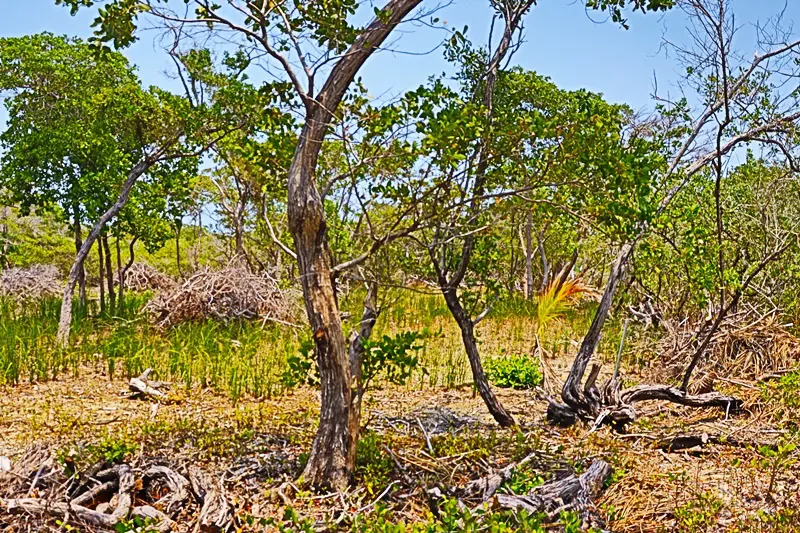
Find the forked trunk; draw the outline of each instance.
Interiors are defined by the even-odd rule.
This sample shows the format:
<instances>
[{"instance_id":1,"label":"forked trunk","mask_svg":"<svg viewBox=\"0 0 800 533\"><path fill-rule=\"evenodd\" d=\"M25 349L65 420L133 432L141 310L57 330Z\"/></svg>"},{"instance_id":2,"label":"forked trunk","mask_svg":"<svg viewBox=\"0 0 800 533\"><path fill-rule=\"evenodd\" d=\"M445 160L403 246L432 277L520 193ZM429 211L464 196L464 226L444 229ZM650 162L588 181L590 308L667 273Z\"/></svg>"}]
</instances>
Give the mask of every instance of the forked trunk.
<instances>
[{"instance_id":1,"label":"forked trunk","mask_svg":"<svg viewBox=\"0 0 800 533\"><path fill-rule=\"evenodd\" d=\"M325 215L321 196L316 181L316 167L326 130L350 85L364 63L405 17L422 0L389 0L379 16L372 20L332 69L324 85L316 97L305 95L306 117L288 176L288 213L289 227L294 240L308 318L313 332L321 383L320 422L303 476L303 483L343 491L349 483L354 469L358 433L353 431L353 385L347 346L344 338L332 274L331 256L327 240Z\"/></svg>"},{"instance_id":2,"label":"forked trunk","mask_svg":"<svg viewBox=\"0 0 800 533\"><path fill-rule=\"evenodd\" d=\"M443 294L446 302L461 331L462 339L471 368L474 384L490 413L498 424L503 427L511 427L516 425L514 418L502 405L492 391L483 369L477 343L474 332L474 323L465 311L458 298L454 289L444 289Z\"/></svg>"},{"instance_id":3,"label":"forked trunk","mask_svg":"<svg viewBox=\"0 0 800 533\"><path fill-rule=\"evenodd\" d=\"M588 364L595 352L600 340L602 330L609 313L618 284L622 278L629 258L633 248L632 244L624 244L620 250L614 263L605 289L598 308L588 331L580 347L564 385L562 392L562 398L570 407L582 410L591 411L590 403L585 397L581 390L582 381Z\"/></svg>"}]
</instances>

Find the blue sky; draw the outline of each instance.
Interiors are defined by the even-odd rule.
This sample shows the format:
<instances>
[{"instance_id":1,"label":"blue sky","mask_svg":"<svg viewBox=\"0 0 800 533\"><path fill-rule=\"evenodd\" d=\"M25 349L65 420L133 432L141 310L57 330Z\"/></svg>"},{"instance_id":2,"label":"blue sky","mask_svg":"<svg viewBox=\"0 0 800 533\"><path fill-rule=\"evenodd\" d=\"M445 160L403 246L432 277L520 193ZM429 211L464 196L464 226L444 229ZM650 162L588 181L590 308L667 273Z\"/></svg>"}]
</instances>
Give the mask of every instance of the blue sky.
<instances>
[{"instance_id":1,"label":"blue sky","mask_svg":"<svg viewBox=\"0 0 800 533\"><path fill-rule=\"evenodd\" d=\"M685 22L681 11L675 10L667 14L630 14L628 31L608 21L600 14L586 11L579 0L541 0L526 20L526 42L514 58L516 63L550 77L561 87L567 89L585 88L602 93L613 102L626 103L637 109L650 107L654 76L658 78L660 91L664 91L676 77L677 65L660 50L663 32L667 31L674 38L681 39ZM92 13L86 12L72 18L66 8L54 6L54 0L0 0L3 5L3 16L0 20L0 37L16 36L44 31L79 36L90 36ZM385 51L367 64L362 76L373 95L396 94L424 82L428 76L442 72L446 67L439 51L425 56ZM442 9L437 15L451 27L469 26L469 34L475 42L486 42L491 13L486 0L454 0L453 4ZM138 66L141 77L146 83L174 87L164 74L170 66L165 55L153 44L153 34L144 34L138 44L124 53ZM746 33L751 23L779 12L787 0L733 0L738 23ZM444 35L428 28L405 25L403 31L393 43L394 48L408 52L424 52L435 46ZM800 0L788 0L787 19L800 21ZM431 8L436 1L424 4Z\"/></svg>"}]
</instances>

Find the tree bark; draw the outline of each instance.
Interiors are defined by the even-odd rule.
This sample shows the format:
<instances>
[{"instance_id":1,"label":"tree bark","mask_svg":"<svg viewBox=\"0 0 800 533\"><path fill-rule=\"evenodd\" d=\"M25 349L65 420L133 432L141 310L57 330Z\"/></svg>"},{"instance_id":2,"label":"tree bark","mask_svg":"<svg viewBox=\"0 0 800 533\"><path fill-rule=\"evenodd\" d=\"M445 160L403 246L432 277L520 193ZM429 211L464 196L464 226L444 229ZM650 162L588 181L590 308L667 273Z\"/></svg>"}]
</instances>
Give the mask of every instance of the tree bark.
<instances>
[{"instance_id":1,"label":"tree bark","mask_svg":"<svg viewBox=\"0 0 800 533\"><path fill-rule=\"evenodd\" d=\"M594 418L599 414L597 403L586 397L581 388L586 369L599 343L602 330L609 313L618 284L622 278L629 258L633 250L633 244L627 243L622 246L612 267L610 275L599 305L589 329L580 347L562 390L562 399L571 410L580 417ZM551 403L548 413L553 420L562 415L563 406Z\"/></svg>"},{"instance_id":2,"label":"tree bark","mask_svg":"<svg viewBox=\"0 0 800 533\"><path fill-rule=\"evenodd\" d=\"M331 120L352 81L364 63L405 17L419 4L422 0L389 0L380 16L368 25L349 50L334 66L325 84L316 98L305 97L306 111L305 122L288 175L288 210L289 228L294 239L307 314L313 332L321 381L321 399L320 422L302 479L309 485L343 491L350 482L355 465L357 434L353 434L353 393L349 358L336 298L323 204L316 180L316 169L322 143Z\"/></svg>"},{"instance_id":3,"label":"tree bark","mask_svg":"<svg viewBox=\"0 0 800 533\"><path fill-rule=\"evenodd\" d=\"M118 279L117 280L119 290L118 295L118 308L120 312L124 311L124 277L125 273L122 266L120 243L120 237L118 234L115 240L116 255Z\"/></svg>"},{"instance_id":4,"label":"tree bark","mask_svg":"<svg viewBox=\"0 0 800 533\"><path fill-rule=\"evenodd\" d=\"M361 406L366 389L366 384L363 379L362 368L365 351L363 343L370 338L379 314L377 305L378 287L377 283L370 283L365 297L363 314L358 331L353 331L349 340L349 352L351 379L355 385L356 391L353 395L352 400L350 424L350 431L357 441L360 435ZM351 459L355 462L355 456Z\"/></svg>"},{"instance_id":5,"label":"tree bark","mask_svg":"<svg viewBox=\"0 0 800 533\"><path fill-rule=\"evenodd\" d=\"M544 245L544 235L541 231L537 237L537 244L542 266L542 273L541 292L545 291L550 281L550 266ZM526 259L526 269L528 273L528 281L531 293L527 296L529 300L533 298L532 289L533 280L532 265L532 250L530 250ZM529 249L532 245L531 233L532 219L532 212L529 210L527 214L526 233L527 245Z\"/></svg>"},{"instance_id":6,"label":"tree bark","mask_svg":"<svg viewBox=\"0 0 800 533\"><path fill-rule=\"evenodd\" d=\"M74 213L73 226L76 254L79 252L83 243L82 238L82 231L80 221L79 209L78 205L73 205ZM85 269L82 264L78 275L79 297L79 305L83 310L86 306L86 280Z\"/></svg>"},{"instance_id":7,"label":"tree bark","mask_svg":"<svg viewBox=\"0 0 800 533\"><path fill-rule=\"evenodd\" d=\"M105 261L105 270L109 303L109 309L112 315L116 313L117 310L114 278L113 273L113 269L111 251L108 240L108 235L104 234L101 238L101 245L104 249Z\"/></svg>"},{"instance_id":8,"label":"tree bark","mask_svg":"<svg viewBox=\"0 0 800 533\"><path fill-rule=\"evenodd\" d=\"M99 283L100 303L100 313L103 314L106 312L105 281L105 267L103 250L102 246L98 246L99 272Z\"/></svg>"},{"instance_id":9,"label":"tree bark","mask_svg":"<svg viewBox=\"0 0 800 533\"><path fill-rule=\"evenodd\" d=\"M78 252L71 268L63 296L57 338L57 345L61 348L68 347L71 324L73 293L81 271L92 246L99 236L106 224L120 212L127 202L131 191L136 182L153 164L155 160L150 158L144 158L135 165L124 182L117 200L114 205L105 212L95 224Z\"/></svg>"},{"instance_id":10,"label":"tree bark","mask_svg":"<svg viewBox=\"0 0 800 533\"><path fill-rule=\"evenodd\" d=\"M449 309L460 329L463 342L471 368L474 384L493 418L502 427L511 427L516 425L514 418L502 405L494 394L489 384L483 369L474 331L474 323L459 301L454 288L442 292Z\"/></svg>"},{"instance_id":11,"label":"tree bark","mask_svg":"<svg viewBox=\"0 0 800 533\"><path fill-rule=\"evenodd\" d=\"M181 254L180 245L182 229L182 226L179 222L176 226L176 264L178 273L180 278L185 279L181 266Z\"/></svg>"}]
</instances>

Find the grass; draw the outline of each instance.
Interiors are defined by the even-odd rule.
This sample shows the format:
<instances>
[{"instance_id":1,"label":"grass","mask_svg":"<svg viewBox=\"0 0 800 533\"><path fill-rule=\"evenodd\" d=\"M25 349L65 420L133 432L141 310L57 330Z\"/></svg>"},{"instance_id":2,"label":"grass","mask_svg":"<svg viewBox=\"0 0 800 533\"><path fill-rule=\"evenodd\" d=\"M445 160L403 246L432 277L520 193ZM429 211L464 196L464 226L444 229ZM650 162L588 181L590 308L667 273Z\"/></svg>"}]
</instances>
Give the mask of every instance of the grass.
<instances>
[{"instance_id":1,"label":"grass","mask_svg":"<svg viewBox=\"0 0 800 533\"><path fill-rule=\"evenodd\" d=\"M58 350L55 341L60 305L59 300L47 300L23 308L8 300L0 300L0 385L42 381L78 374L85 367L101 369L111 378L127 378L138 375L146 368L153 368L156 376L192 387L210 388L225 394L236 401L245 396L268 399L286 391L282 378L289 358L297 353L308 334L305 330L277 325L246 322L220 322L187 323L165 332L150 327L138 312L149 296L128 294L123 308L114 315L96 313L96 309L75 309L70 349ZM393 336L406 332L428 332L422 348L416 355L424 372L415 373L406 386L418 390L434 387L457 388L471 383L471 371L463 349L460 333L440 295L395 290L388 293L373 337ZM476 330L481 354L486 361L526 356L534 345L537 326L536 303L520 299L502 301ZM553 356L572 353L590 317L591 306L567 310L568 320L552 322L540 339ZM346 330L357 326L361 313L361 294L355 291L342 301L344 310L351 313Z\"/></svg>"}]
</instances>

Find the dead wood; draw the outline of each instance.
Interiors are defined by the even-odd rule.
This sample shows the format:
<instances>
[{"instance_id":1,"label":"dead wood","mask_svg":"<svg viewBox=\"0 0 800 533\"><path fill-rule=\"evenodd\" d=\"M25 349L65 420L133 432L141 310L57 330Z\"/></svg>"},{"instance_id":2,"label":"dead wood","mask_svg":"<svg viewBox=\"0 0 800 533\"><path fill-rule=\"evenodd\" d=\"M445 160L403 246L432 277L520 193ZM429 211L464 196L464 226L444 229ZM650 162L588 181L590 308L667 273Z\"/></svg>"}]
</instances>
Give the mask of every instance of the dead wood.
<instances>
[{"instance_id":1,"label":"dead wood","mask_svg":"<svg viewBox=\"0 0 800 533\"><path fill-rule=\"evenodd\" d=\"M173 517L180 511L182 506L187 503L190 497L190 483L186 478L170 469L162 466L155 466L148 469L143 476L144 480L148 487L161 482L168 490L168 494L157 500L154 505L160 509L168 516Z\"/></svg>"},{"instance_id":2,"label":"dead wood","mask_svg":"<svg viewBox=\"0 0 800 533\"><path fill-rule=\"evenodd\" d=\"M128 267L123 269L125 289L135 292L169 290L175 288L177 284L173 279L148 264L139 262L134 262ZM114 275L115 279L120 279L120 273L115 271Z\"/></svg>"},{"instance_id":3,"label":"dead wood","mask_svg":"<svg viewBox=\"0 0 800 533\"><path fill-rule=\"evenodd\" d=\"M61 274L54 265L34 265L27 268L11 268L4 270L0 273L0 296L9 297L19 302L26 303L40 300L44 298L56 298L60 296L62 288Z\"/></svg>"},{"instance_id":4,"label":"dead wood","mask_svg":"<svg viewBox=\"0 0 800 533\"><path fill-rule=\"evenodd\" d=\"M612 467L603 460L595 460L584 473L580 475L572 474L562 479L553 481L535 488L528 495L517 495L497 494L494 499L500 508L514 510L525 510L532 514L545 512L552 520L562 512L568 511L577 512L584 522L590 521L593 501L600 493L606 480L611 475Z\"/></svg>"},{"instance_id":5,"label":"dead wood","mask_svg":"<svg viewBox=\"0 0 800 533\"><path fill-rule=\"evenodd\" d=\"M132 397L137 398L148 399L158 401L169 401L169 395L160 389L170 388L171 384L167 382L150 381L148 376L152 373L152 369L147 369L138 378L131 378L129 384L129 388L132 393Z\"/></svg>"},{"instance_id":6,"label":"dead wood","mask_svg":"<svg viewBox=\"0 0 800 533\"><path fill-rule=\"evenodd\" d=\"M490 499L504 483L508 481L517 469L531 462L538 454L533 452L521 460L510 464L495 473L480 479L471 481L461 489L458 493L460 497L466 499L479 497L481 501L486 501Z\"/></svg>"},{"instance_id":7,"label":"dead wood","mask_svg":"<svg viewBox=\"0 0 800 533\"><path fill-rule=\"evenodd\" d=\"M218 532L225 531L232 525L232 511L224 495L224 489L219 481L214 480L209 474L196 467L189 467L189 479L194 493L197 499L202 505L201 511L194 532Z\"/></svg>"},{"instance_id":8,"label":"dead wood","mask_svg":"<svg viewBox=\"0 0 800 533\"><path fill-rule=\"evenodd\" d=\"M657 441L656 447L667 452L696 451L711 444L717 445L728 446L740 448L755 448L768 447L772 449L776 448L775 443L763 442L759 442L751 440L743 440L730 435L716 434L710 434L706 432L700 433L685 433L664 437Z\"/></svg>"},{"instance_id":9,"label":"dead wood","mask_svg":"<svg viewBox=\"0 0 800 533\"><path fill-rule=\"evenodd\" d=\"M153 324L162 328L169 328L181 323L208 320L260 319L266 321L293 324L296 313L296 298L288 291L283 291L272 277L265 273L253 273L239 261L222 270L214 271L207 269L197 272L180 285L162 290L142 309Z\"/></svg>"},{"instance_id":10,"label":"dead wood","mask_svg":"<svg viewBox=\"0 0 800 533\"><path fill-rule=\"evenodd\" d=\"M130 514L133 501L133 492L135 481L132 471L128 465L118 465L113 470L117 478L116 506L111 513L90 509L82 505L77 504L76 500L89 503L83 495L69 502L59 502L41 498L31 498L9 499L5 502L8 512L12 514L18 513L43 514L61 518L71 516L84 523L103 528L112 528Z\"/></svg>"}]
</instances>

